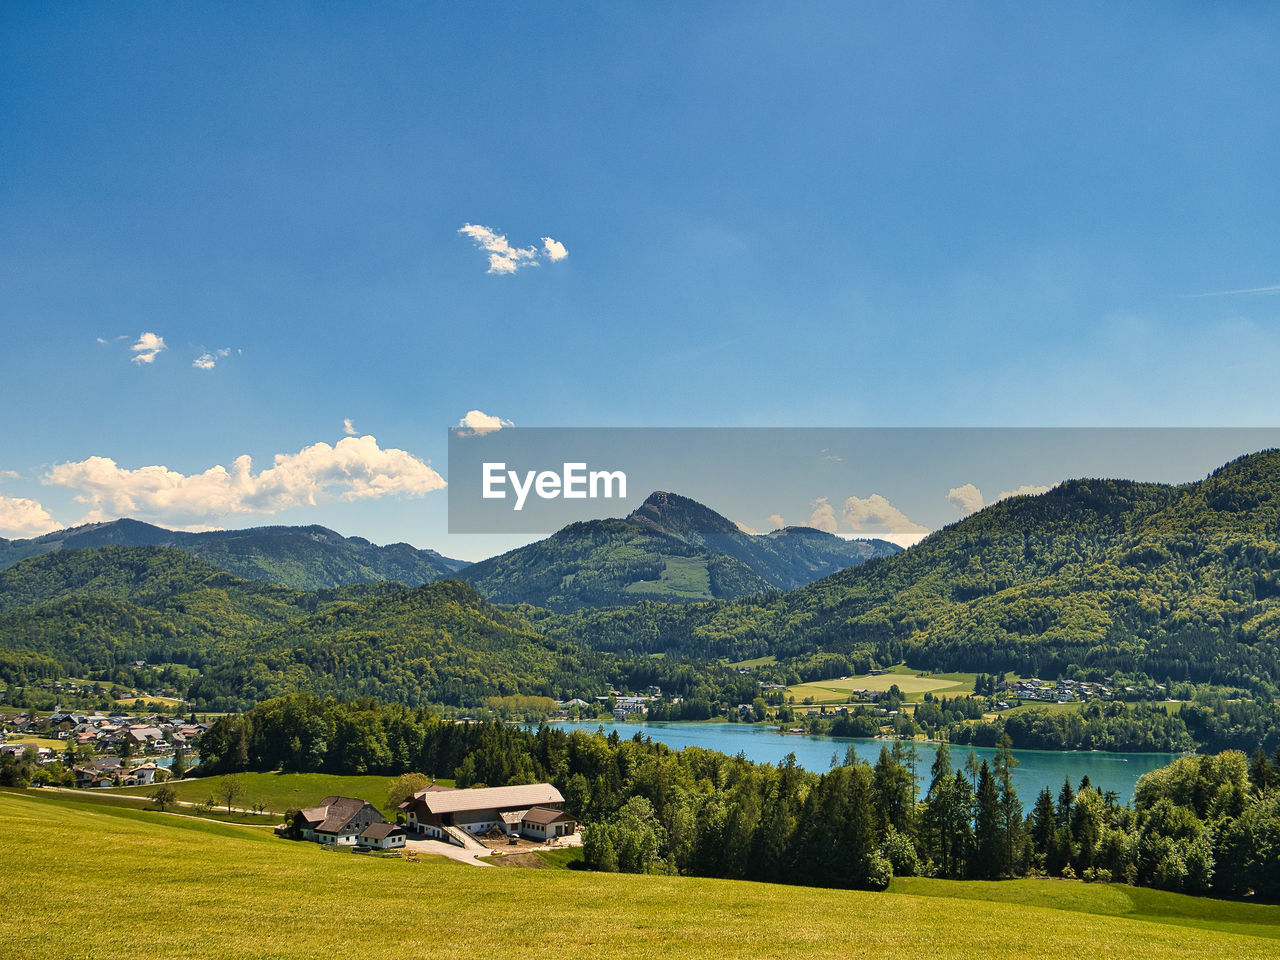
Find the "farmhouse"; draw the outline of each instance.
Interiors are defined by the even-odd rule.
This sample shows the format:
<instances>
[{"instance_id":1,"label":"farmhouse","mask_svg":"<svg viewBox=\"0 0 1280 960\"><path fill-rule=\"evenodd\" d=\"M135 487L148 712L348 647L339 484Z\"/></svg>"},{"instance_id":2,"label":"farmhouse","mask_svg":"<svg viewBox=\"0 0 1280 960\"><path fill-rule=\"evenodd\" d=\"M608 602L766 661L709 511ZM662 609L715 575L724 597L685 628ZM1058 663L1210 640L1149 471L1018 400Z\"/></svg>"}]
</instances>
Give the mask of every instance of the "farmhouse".
<instances>
[{"instance_id":1,"label":"farmhouse","mask_svg":"<svg viewBox=\"0 0 1280 960\"><path fill-rule=\"evenodd\" d=\"M384 822L383 816L373 805L356 798L331 796L325 798L315 807L304 809L297 813L295 822L303 839L316 841L324 844L357 845L360 836L370 825Z\"/></svg>"},{"instance_id":2,"label":"farmhouse","mask_svg":"<svg viewBox=\"0 0 1280 960\"><path fill-rule=\"evenodd\" d=\"M377 822L371 824L362 831L357 839L358 846L376 849L395 849L404 847L407 835L403 827L394 824L383 822Z\"/></svg>"},{"instance_id":3,"label":"farmhouse","mask_svg":"<svg viewBox=\"0 0 1280 960\"><path fill-rule=\"evenodd\" d=\"M401 804L408 827L434 838L466 846L465 834L483 834L495 828L508 835L519 835L542 840L574 834L578 823L562 810L564 798L554 786L545 783L502 787L459 790L435 787L418 792Z\"/></svg>"}]
</instances>

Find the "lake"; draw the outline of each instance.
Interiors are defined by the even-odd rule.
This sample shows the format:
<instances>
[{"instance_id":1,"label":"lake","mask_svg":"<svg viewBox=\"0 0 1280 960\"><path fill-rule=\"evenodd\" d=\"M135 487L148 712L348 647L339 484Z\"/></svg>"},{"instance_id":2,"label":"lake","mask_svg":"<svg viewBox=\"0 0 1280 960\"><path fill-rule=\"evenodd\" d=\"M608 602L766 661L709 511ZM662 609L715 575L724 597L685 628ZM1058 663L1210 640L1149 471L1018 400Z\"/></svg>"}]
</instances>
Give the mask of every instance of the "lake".
<instances>
[{"instance_id":1,"label":"lake","mask_svg":"<svg viewBox=\"0 0 1280 960\"><path fill-rule=\"evenodd\" d=\"M597 728L616 729L621 737L630 738L637 732L678 750L690 745L736 756L740 753L749 761L779 764L788 753L794 753L798 764L807 770L820 773L831 769L833 753L841 763L850 744L859 758L873 764L883 747L892 747L891 741L787 734L767 726L735 723L560 721L549 724L567 729L579 728L594 732ZM1066 778L1076 787L1086 774L1093 785L1104 792L1113 790L1124 804L1130 802L1137 778L1176 759L1178 754L1126 754L1085 751L1054 751L1014 750L1018 763L1013 776L1022 805L1029 810L1041 789L1047 785L1056 796ZM921 794L928 788L930 768L936 754L936 743L918 742L917 778ZM951 745L952 768L962 768L971 752L993 764L997 750L990 748Z\"/></svg>"}]
</instances>

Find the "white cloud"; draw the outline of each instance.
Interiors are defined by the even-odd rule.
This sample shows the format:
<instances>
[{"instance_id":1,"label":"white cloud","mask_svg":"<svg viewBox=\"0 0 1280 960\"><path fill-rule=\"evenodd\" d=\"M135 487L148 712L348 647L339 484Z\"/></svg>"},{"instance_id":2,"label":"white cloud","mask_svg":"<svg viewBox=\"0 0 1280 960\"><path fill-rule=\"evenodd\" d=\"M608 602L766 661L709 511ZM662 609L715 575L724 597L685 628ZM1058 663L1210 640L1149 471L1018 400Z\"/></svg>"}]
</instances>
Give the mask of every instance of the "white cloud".
<instances>
[{"instance_id":1,"label":"white cloud","mask_svg":"<svg viewBox=\"0 0 1280 960\"><path fill-rule=\"evenodd\" d=\"M346 437L333 446L320 441L293 454L276 454L272 466L253 474L251 458L245 454L235 459L230 469L218 464L199 474L186 475L159 465L128 469L118 466L113 459L97 456L52 467L42 480L46 483L78 490L77 500L90 508L88 519L101 519L110 514L153 518L172 523L201 523L227 515L276 512L292 507L335 500L356 501L394 495L417 496L446 487L443 479L431 466L404 450L379 447L374 436Z\"/></svg>"},{"instance_id":2,"label":"white cloud","mask_svg":"<svg viewBox=\"0 0 1280 960\"><path fill-rule=\"evenodd\" d=\"M458 232L469 237L488 254L489 268L487 272L491 274L512 274L524 267L539 265L539 252L536 246L518 247L511 245L506 236L487 226L466 223ZM568 256L567 250L563 244L549 237L542 237L545 258L553 262L561 261Z\"/></svg>"},{"instance_id":3,"label":"white cloud","mask_svg":"<svg viewBox=\"0 0 1280 960\"><path fill-rule=\"evenodd\" d=\"M981 509L984 505L983 495L978 487L971 483L967 483L962 486L950 489L947 494L947 499L959 512L963 516L967 516Z\"/></svg>"},{"instance_id":4,"label":"white cloud","mask_svg":"<svg viewBox=\"0 0 1280 960\"><path fill-rule=\"evenodd\" d=\"M742 522L734 521L735 525L739 531L745 534L753 536L758 535L758 531Z\"/></svg>"},{"instance_id":5,"label":"white cloud","mask_svg":"<svg viewBox=\"0 0 1280 960\"><path fill-rule=\"evenodd\" d=\"M357 430L353 427L353 422L351 418L344 418L343 425L344 434L351 436L357 435Z\"/></svg>"},{"instance_id":6,"label":"white cloud","mask_svg":"<svg viewBox=\"0 0 1280 960\"><path fill-rule=\"evenodd\" d=\"M547 258L554 262L557 262L564 259L568 256L567 250L563 244L549 237L542 237L544 251Z\"/></svg>"},{"instance_id":7,"label":"white cloud","mask_svg":"<svg viewBox=\"0 0 1280 960\"><path fill-rule=\"evenodd\" d=\"M833 534L837 533L837 521L834 508L825 497L819 497L811 503L814 509L809 518L809 526Z\"/></svg>"},{"instance_id":8,"label":"white cloud","mask_svg":"<svg viewBox=\"0 0 1280 960\"><path fill-rule=\"evenodd\" d=\"M1012 490L1002 491L995 499L993 503L998 502L1011 497L1020 496L1031 496L1043 494L1047 492L1057 485L1056 483L1051 485L1024 484Z\"/></svg>"},{"instance_id":9,"label":"white cloud","mask_svg":"<svg viewBox=\"0 0 1280 960\"><path fill-rule=\"evenodd\" d=\"M39 502L26 498L16 498L0 497L0 534L12 538L28 538L42 535L62 527Z\"/></svg>"},{"instance_id":10,"label":"white cloud","mask_svg":"<svg viewBox=\"0 0 1280 960\"><path fill-rule=\"evenodd\" d=\"M927 528L913 522L901 511L880 494L874 494L866 498L851 496L844 503L841 516L845 524L854 532L889 533L929 533Z\"/></svg>"},{"instance_id":11,"label":"white cloud","mask_svg":"<svg viewBox=\"0 0 1280 960\"><path fill-rule=\"evenodd\" d=\"M150 364L154 362L156 356L167 348L163 338L151 332L144 332L130 348L133 353L132 362L140 364Z\"/></svg>"},{"instance_id":12,"label":"white cloud","mask_svg":"<svg viewBox=\"0 0 1280 960\"><path fill-rule=\"evenodd\" d=\"M231 348L221 348L214 351L207 351L203 353L193 361L192 366L198 369L205 370L209 370L215 367L218 359L228 357L231 352Z\"/></svg>"},{"instance_id":13,"label":"white cloud","mask_svg":"<svg viewBox=\"0 0 1280 960\"><path fill-rule=\"evenodd\" d=\"M775 513L769 516L769 521L772 525L774 529L781 529L786 525L782 515Z\"/></svg>"},{"instance_id":14,"label":"white cloud","mask_svg":"<svg viewBox=\"0 0 1280 960\"><path fill-rule=\"evenodd\" d=\"M471 237L479 247L489 253L489 274L510 274L525 266L536 266L538 253L535 247L513 247L508 241L505 235L501 235L489 227L467 223L458 232Z\"/></svg>"},{"instance_id":15,"label":"white cloud","mask_svg":"<svg viewBox=\"0 0 1280 960\"><path fill-rule=\"evenodd\" d=\"M1218 291L1189 295L1193 298L1216 297L1244 295L1250 295L1271 294L1280 293L1280 285L1270 285L1258 287Z\"/></svg>"},{"instance_id":16,"label":"white cloud","mask_svg":"<svg viewBox=\"0 0 1280 960\"><path fill-rule=\"evenodd\" d=\"M21 475L16 471L5 469L0 471L0 480L7 479L18 479Z\"/></svg>"},{"instance_id":17,"label":"white cloud","mask_svg":"<svg viewBox=\"0 0 1280 960\"><path fill-rule=\"evenodd\" d=\"M458 423L460 436L479 436L494 432L513 425L511 421L486 414L478 410L470 410Z\"/></svg>"}]
</instances>

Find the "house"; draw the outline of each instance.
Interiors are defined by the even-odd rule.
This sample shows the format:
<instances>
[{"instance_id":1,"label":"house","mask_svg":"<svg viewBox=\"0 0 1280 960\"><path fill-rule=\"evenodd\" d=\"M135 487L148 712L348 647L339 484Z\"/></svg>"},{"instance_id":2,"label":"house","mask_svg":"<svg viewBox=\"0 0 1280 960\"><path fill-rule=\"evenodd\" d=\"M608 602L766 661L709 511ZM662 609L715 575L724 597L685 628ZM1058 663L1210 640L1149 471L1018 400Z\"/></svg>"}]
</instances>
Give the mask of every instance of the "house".
<instances>
[{"instance_id":1,"label":"house","mask_svg":"<svg viewBox=\"0 0 1280 960\"><path fill-rule=\"evenodd\" d=\"M409 829L446 842L464 845L464 834L482 834L496 828L509 835L522 834L525 816L535 807L545 807L559 811L565 799L554 786L544 783L501 787L458 790L435 787L420 791L400 804ZM536 836L546 838L543 830Z\"/></svg>"},{"instance_id":2,"label":"house","mask_svg":"<svg viewBox=\"0 0 1280 960\"><path fill-rule=\"evenodd\" d=\"M395 849L404 847L407 838L407 834L404 828L398 825L385 822L375 822L366 827L359 835L357 839L358 846L374 849Z\"/></svg>"},{"instance_id":3,"label":"house","mask_svg":"<svg viewBox=\"0 0 1280 960\"><path fill-rule=\"evenodd\" d=\"M571 835L577 832L578 822L570 815L562 810L542 805L532 807L522 815L519 830L525 838L547 840Z\"/></svg>"},{"instance_id":4,"label":"house","mask_svg":"<svg viewBox=\"0 0 1280 960\"><path fill-rule=\"evenodd\" d=\"M384 822L384 817L373 805L356 798L331 796L323 799L317 806L299 811L296 816L295 824L299 828L302 838L324 844L355 845L361 833L372 824Z\"/></svg>"},{"instance_id":5,"label":"house","mask_svg":"<svg viewBox=\"0 0 1280 960\"><path fill-rule=\"evenodd\" d=\"M125 786L140 785L150 785L155 782L157 767L154 763L146 763L127 769L120 774L120 783Z\"/></svg>"}]
</instances>

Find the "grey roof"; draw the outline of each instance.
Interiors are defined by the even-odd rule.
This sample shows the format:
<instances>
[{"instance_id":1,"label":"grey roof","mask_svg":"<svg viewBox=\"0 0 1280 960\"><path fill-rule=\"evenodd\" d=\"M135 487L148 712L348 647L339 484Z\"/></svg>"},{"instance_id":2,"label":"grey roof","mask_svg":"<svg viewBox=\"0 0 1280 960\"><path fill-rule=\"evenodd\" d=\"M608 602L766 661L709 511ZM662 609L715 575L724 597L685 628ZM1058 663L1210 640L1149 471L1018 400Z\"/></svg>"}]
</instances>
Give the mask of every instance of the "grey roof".
<instances>
[{"instance_id":1,"label":"grey roof","mask_svg":"<svg viewBox=\"0 0 1280 960\"><path fill-rule=\"evenodd\" d=\"M356 798L331 796L324 798L318 806L301 810L301 816L316 832L336 833L346 826L356 814L364 808L366 802ZM380 813L377 818L382 819Z\"/></svg>"},{"instance_id":2,"label":"grey roof","mask_svg":"<svg viewBox=\"0 0 1280 960\"><path fill-rule=\"evenodd\" d=\"M395 833L399 833L403 834L405 832L403 828L395 824L384 822L375 822L364 829L360 835L360 839L366 839L381 840Z\"/></svg>"},{"instance_id":3,"label":"grey roof","mask_svg":"<svg viewBox=\"0 0 1280 960\"><path fill-rule=\"evenodd\" d=\"M573 817L561 810L543 806L535 806L526 812L522 821L535 824L544 825L562 821L574 821Z\"/></svg>"},{"instance_id":4,"label":"grey roof","mask_svg":"<svg viewBox=\"0 0 1280 960\"><path fill-rule=\"evenodd\" d=\"M414 796L414 801L430 813L439 814L492 809L503 810L529 807L540 804L564 803L564 798L554 786L544 783L525 785L432 792L422 791Z\"/></svg>"}]
</instances>

